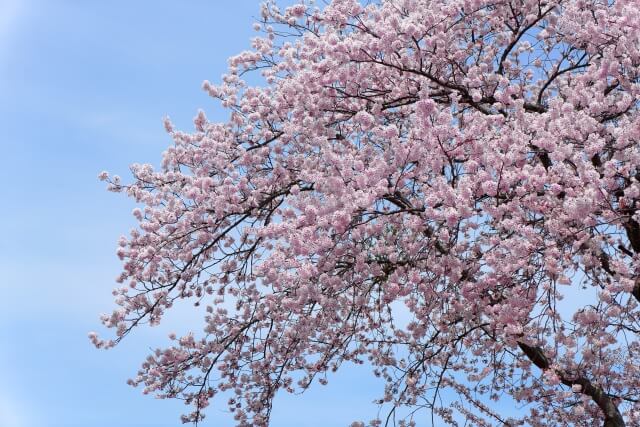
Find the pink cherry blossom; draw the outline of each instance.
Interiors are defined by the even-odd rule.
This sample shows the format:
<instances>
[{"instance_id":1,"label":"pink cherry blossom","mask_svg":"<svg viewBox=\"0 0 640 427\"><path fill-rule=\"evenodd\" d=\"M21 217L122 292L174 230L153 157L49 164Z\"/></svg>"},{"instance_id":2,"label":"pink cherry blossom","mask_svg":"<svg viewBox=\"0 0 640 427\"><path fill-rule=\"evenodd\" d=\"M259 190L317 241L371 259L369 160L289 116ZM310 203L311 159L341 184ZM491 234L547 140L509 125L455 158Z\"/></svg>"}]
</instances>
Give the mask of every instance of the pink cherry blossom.
<instances>
[{"instance_id":1,"label":"pink cherry blossom","mask_svg":"<svg viewBox=\"0 0 640 427\"><path fill-rule=\"evenodd\" d=\"M133 164L130 184L104 172L98 177L143 206L133 212L140 225L118 243L117 255L124 261L113 313L101 317L105 326L116 329L113 340L88 336L97 347L111 348L144 323L157 324L179 299L206 307L204 326L150 353L131 383L161 398L181 398L194 409L182 418L186 423L201 421L205 407L227 405L239 426L268 426L274 396L279 392L296 393L327 382L327 373L365 362L385 383L378 404L401 425L420 425L419 409L429 412L448 425L640 426L640 98L640 0L483 1L479 0L333 0L321 7L307 1L281 10L273 0L264 3L252 48L233 57L220 85L204 82L203 89L231 112L229 122L215 123L198 111L191 134L164 122L174 144L165 151L160 169ZM248 73L260 74L266 85L253 87L242 78ZM384 425L386 416L369 421L370 426ZM501 412L504 407L515 408L509 419Z\"/></svg>"}]
</instances>

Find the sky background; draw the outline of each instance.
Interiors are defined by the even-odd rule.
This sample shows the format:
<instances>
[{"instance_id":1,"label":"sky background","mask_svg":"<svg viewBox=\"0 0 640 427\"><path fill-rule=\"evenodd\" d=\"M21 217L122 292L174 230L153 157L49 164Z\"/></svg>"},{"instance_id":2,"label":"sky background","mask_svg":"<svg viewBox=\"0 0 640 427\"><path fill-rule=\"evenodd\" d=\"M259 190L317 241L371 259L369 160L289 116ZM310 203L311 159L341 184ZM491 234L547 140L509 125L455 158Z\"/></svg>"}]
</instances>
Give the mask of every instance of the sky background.
<instances>
[{"instance_id":1,"label":"sky background","mask_svg":"<svg viewBox=\"0 0 640 427\"><path fill-rule=\"evenodd\" d=\"M100 329L99 314L113 309L111 290L121 267L115 253L117 239L134 225L133 203L122 195L107 192L96 176L103 169L127 179L129 163L158 163L162 151L172 143L161 123L167 114L181 130L190 130L198 108L203 108L211 119L224 119L225 112L199 88L204 78L217 83L226 69L226 58L249 47L254 19L259 15L259 0L108 0L0 0L0 182L0 350L0 427L77 427L177 426L184 407L180 402L155 399L126 384L151 348L166 345L169 330L201 329L201 318L186 308L176 310L163 327L140 329L112 351L98 351L89 344L87 332ZM327 387L316 387L302 397L277 397L272 425L276 427L346 426L354 419L373 419L378 408L370 403L380 392L363 367L339 373ZM210 409L204 426L230 426L234 424L222 405Z\"/></svg>"}]
</instances>

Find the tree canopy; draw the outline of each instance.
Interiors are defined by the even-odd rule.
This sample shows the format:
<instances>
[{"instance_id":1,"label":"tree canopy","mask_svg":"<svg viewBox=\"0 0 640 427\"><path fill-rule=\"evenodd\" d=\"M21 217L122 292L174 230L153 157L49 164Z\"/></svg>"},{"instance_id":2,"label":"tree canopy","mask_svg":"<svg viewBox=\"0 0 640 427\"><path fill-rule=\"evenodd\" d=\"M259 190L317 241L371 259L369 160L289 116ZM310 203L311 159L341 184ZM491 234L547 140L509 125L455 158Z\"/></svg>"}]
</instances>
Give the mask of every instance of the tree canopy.
<instances>
[{"instance_id":1,"label":"tree canopy","mask_svg":"<svg viewBox=\"0 0 640 427\"><path fill-rule=\"evenodd\" d=\"M140 226L119 242L118 254L125 264L115 293L117 309L102 319L117 335L106 341L91 333L95 345L110 348L143 323L157 324L178 299L207 307L203 327L150 354L131 383L164 398L182 398L194 408L182 421L199 422L210 402L223 395L239 426L268 426L273 397L279 390L294 392L327 381L327 373L363 363L386 382L378 403L387 409L379 419L366 414L352 425L416 425L423 410L451 425L498 426L640 426L640 129L640 2L633 0L333 0L319 8L311 2L280 9L274 1L265 2L252 49L231 58L221 85L205 82L202 87L231 113L227 123L212 123L199 111L192 132L182 132L165 122L174 144L165 151L161 168L133 164L131 184L102 173L111 190L125 193L143 206L133 212ZM262 84L247 84L247 72L264 80ZM518 407L517 415L502 413L505 406Z\"/></svg>"}]
</instances>

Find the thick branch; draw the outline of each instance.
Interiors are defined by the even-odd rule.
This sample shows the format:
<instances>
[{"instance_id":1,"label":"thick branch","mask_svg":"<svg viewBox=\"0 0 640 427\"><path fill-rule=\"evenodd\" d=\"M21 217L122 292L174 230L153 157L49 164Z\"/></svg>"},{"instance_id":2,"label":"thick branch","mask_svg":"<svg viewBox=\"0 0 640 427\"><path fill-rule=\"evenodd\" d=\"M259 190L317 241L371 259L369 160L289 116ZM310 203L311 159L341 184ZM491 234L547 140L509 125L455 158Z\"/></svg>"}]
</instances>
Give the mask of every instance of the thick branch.
<instances>
[{"instance_id":1,"label":"thick branch","mask_svg":"<svg viewBox=\"0 0 640 427\"><path fill-rule=\"evenodd\" d=\"M636 221L634 219L630 218L624 225L631 246L636 253L640 253L640 224Z\"/></svg>"},{"instance_id":2,"label":"thick branch","mask_svg":"<svg viewBox=\"0 0 640 427\"><path fill-rule=\"evenodd\" d=\"M581 385L581 393L590 396L593 401L600 407L605 417L603 427L624 427L625 423L617 407L610 396L600 387L594 385L591 381L584 377L572 378L563 371L555 370L562 383L567 386ZM550 363L540 347L532 347L522 342L518 341L518 346L529 359L535 365L542 370L546 370L550 368Z\"/></svg>"}]
</instances>

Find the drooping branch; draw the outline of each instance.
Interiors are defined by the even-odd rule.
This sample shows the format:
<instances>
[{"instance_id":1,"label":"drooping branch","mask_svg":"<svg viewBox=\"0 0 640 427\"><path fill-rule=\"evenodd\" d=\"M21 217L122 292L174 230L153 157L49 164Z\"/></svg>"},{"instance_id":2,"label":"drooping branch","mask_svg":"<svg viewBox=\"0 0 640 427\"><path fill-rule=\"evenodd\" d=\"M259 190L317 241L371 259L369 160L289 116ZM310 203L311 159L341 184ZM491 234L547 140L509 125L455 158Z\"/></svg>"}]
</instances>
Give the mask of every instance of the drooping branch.
<instances>
[{"instance_id":1,"label":"drooping branch","mask_svg":"<svg viewBox=\"0 0 640 427\"><path fill-rule=\"evenodd\" d=\"M594 384L588 379L584 377L573 377L569 374L555 368L554 371L559 378L562 384L571 387L579 384L581 393L590 397L598 406L604 414L604 422L603 427L625 427L624 420L612 398L600 387ZM551 368L551 363L540 347L533 347L528 345L521 341L518 341L518 346L531 362L541 370L545 371Z\"/></svg>"}]
</instances>

